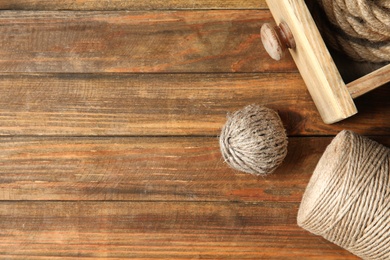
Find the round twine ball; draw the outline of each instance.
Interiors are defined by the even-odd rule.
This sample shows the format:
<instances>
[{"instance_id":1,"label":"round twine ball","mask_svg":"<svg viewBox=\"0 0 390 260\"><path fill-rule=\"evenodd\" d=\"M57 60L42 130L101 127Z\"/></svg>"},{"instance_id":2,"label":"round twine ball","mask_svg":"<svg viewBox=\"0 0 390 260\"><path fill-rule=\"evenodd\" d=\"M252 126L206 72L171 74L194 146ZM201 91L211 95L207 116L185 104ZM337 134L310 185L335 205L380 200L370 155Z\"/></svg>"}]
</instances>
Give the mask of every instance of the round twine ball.
<instances>
[{"instance_id":1,"label":"round twine ball","mask_svg":"<svg viewBox=\"0 0 390 260\"><path fill-rule=\"evenodd\" d=\"M253 104L246 107L229 115L227 121L222 129L220 137L220 148L224 159L231 167L240 171L257 175L266 175L272 173L281 164L287 153L287 138L284 127L278 114L273 110L266 107Z\"/></svg>"},{"instance_id":2,"label":"round twine ball","mask_svg":"<svg viewBox=\"0 0 390 260\"><path fill-rule=\"evenodd\" d=\"M319 235L332 242L348 250L352 253L364 259L390 259L390 149L378 143L349 131L344 130L338 134L327 148L316 167L304 194L298 213L298 225L315 234Z\"/></svg>"}]
</instances>

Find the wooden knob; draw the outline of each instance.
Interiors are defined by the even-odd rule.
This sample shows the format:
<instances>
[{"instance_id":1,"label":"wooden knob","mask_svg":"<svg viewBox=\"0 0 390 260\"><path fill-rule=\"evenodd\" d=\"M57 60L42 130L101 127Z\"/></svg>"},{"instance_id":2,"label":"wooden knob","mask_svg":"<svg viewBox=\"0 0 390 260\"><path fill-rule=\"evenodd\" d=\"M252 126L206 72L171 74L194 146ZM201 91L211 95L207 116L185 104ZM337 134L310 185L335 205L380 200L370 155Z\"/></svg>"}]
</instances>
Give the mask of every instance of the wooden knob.
<instances>
[{"instance_id":1,"label":"wooden knob","mask_svg":"<svg viewBox=\"0 0 390 260\"><path fill-rule=\"evenodd\" d=\"M278 61L283 57L286 49L289 48L295 49L296 45L293 35L286 22L282 22L279 26L273 27L268 23L263 24L261 28L261 39L264 47L269 55L274 59Z\"/></svg>"}]
</instances>

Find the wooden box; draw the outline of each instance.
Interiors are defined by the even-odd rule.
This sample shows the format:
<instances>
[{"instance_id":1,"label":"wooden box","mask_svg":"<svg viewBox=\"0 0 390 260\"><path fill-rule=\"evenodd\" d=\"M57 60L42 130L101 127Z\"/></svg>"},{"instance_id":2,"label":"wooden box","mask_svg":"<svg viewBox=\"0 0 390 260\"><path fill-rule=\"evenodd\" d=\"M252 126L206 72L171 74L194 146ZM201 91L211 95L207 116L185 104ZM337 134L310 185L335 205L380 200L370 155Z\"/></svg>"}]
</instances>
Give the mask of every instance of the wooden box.
<instances>
[{"instance_id":1,"label":"wooden box","mask_svg":"<svg viewBox=\"0 0 390 260\"><path fill-rule=\"evenodd\" d=\"M358 97L390 81L390 65L385 66L347 84L345 84L336 65L325 44L308 8L303 0L266 0L269 7L276 22L280 27L275 29L267 25L263 26L262 31L262 39L265 49L276 59L280 58L284 47L288 47L292 56L324 122L330 124L343 120L357 113L358 111L354 103L353 99Z\"/></svg>"}]
</instances>

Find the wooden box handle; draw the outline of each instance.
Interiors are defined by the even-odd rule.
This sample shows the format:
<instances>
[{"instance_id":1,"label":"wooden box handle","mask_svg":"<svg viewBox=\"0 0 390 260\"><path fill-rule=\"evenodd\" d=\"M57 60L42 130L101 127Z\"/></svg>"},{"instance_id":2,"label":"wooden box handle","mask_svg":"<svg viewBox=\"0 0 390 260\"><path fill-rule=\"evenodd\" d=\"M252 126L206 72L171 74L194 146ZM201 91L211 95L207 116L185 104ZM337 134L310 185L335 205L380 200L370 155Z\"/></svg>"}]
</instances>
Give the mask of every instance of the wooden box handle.
<instances>
[{"instance_id":1,"label":"wooden box handle","mask_svg":"<svg viewBox=\"0 0 390 260\"><path fill-rule=\"evenodd\" d=\"M295 40L291 31L286 22L281 22L279 26L274 27L267 23L263 24L261 28L261 39L264 47L267 52L273 59L278 61L283 58L286 50L288 48L294 49L296 46Z\"/></svg>"}]
</instances>

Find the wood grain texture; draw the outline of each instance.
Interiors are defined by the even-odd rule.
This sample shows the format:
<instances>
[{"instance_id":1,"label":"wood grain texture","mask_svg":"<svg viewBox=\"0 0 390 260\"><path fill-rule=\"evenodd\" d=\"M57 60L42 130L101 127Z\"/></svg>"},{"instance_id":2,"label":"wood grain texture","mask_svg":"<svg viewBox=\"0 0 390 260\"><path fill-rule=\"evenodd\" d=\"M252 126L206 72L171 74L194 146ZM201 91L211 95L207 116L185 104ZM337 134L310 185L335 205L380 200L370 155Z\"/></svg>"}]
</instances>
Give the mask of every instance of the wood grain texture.
<instances>
[{"instance_id":1,"label":"wood grain texture","mask_svg":"<svg viewBox=\"0 0 390 260\"><path fill-rule=\"evenodd\" d=\"M335 64L307 7L304 0L282 1L284 0L267 0L267 3L277 23L285 22L291 31L297 47L289 49L292 56L301 74L321 116L325 123L332 124L345 119L357 113L357 109L351 96Z\"/></svg>"},{"instance_id":2,"label":"wood grain texture","mask_svg":"<svg viewBox=\"0 0 390 260\"><path fill-rule=\"evenodd\" d=\"M1 81L0 88L2 95L0 102L0 135L71 135L78 136L119 135L124 136L165 135L218 135L228 112L232 112L252 103L263 104L279 112L289 135L333 135L346 128L367 135L388 134L390 127L390 106L388 99L390 88L380 88L355 101L361 112L354 117L335 125L330 126L323 123L299 74L295 73L280 73L276 74L191 74L147 75L116 74L90 75L61 74L41 75L26 74L20 75L0 74Z\"/></svg>"},{"instance_id":3,"label":"wood grain texture","mask_svg":"<svg viewBox=\"0 0 390 260\"><path fill-rule=\"evenodd\" d=\"M9 259L291 259L358 259L346 251L297 227L296 216L302 195L317 162L333 135L346 128L365 135L374 135L379 142L390 147L390 104L388 100L390 87L380 88L355 100L360 112L355 117L331 126L323 124L291 57L279 63L269 59L260 42L259 28L262 23L274 21L263 1L175 0L123 1L72 0L68 1L22 0L0 0L0 9L12 9L0 13L0 258ZM252 103L264 104L278 111L289 134L289 152L282 166L271 176L263 178L237 172L226 165L220 155L217 137L227 114Z\"/></svg>"},{"instance_id":4,"label":"wood grain texture","mask_svg":"<svg viewBox=\"0 0 390 260\"><path fill-rule=\"evenodd\" d=\"M262 9L267 8L265 0L227 0L223 1L215 0L194 0L190 1L182 0L147 0L143 1L131 0L112 0L108 1L94 0L70 0L64 1L54 0L50 1L44 0L0 0L0 9L19 10L98 10L161 10L194 9Z\"/></svg>"},{"instance_id":5,"label":"wood grain texture","mask_svg":"<svg viewBox=\"0 0 390 260\"><path fill-rule=\"evenodd\" d=\"M25 138L0 138L0 200L95 200L170 201L226 201L267 202L271 203L288 202L298 203L318 161L331 139L330 137L290 138L287 157L283 165L271 176L264 178L238 172L228 167L222 159L217 138L185 138L181 137L171 138L162 137L156 138ZM390 145L390 138L380 138L380 142L385 145Z\"/></svg>"},{"instance_id":6,"label":"wood grain texture","mask_svg":"<svg viewBox=\"0 0 390 260\"><path fill-rule=\"evenodd\" d=\"M352 97L358 97L363 95L373 90L390 82L390 64L387 65L364 76L348 84L347 85L347 86Z\"/></svg>"},{"instance_id":7,"label":"wood grain texture","mask_svg":"<svg viewBox=\"0 0 390 260\"><path fill-rule=\"evenodd\" d=\"M260 42L259 29L262 22L273 20L268 10L211 10L204 11L106 12L42 12L4 11L0 17L0 43L1 49L0 72L46 72L67 73L128 72L146 73L153 72L250 72L273 71L297 71L291 58L279 63L270 60L264 50Z\"/></svg>"},{"instance_id":8,"label":"wood grain texture","mask_svg":"<svg viewBox=\"0 0 390 260\"><path fill-rule=\"evenodd\" d=\"M300 138L290 140L290 155L287 159L287 168L282 167L278 173L266 180L246 174L236 174L224 163L219 151L218 138L212 138L104 138L98 138L1 138L0 147L1 153L0 176L0 200L76 200L81 198L85 200L131 200L184 201L242 201L289 201L298 202L310 175L325 145L330 142L329 138L320 139ZM296 163L293 169L287 172L287 169L292 161ZM303 146L308 148L302 152ZM301 165L304 169L297 166Z\"/></svg>"},{"instance_id":9,"label":"wood grain texture","mask_svg":"<svg viewBox=\"0 0 390 260\"><path fill-rule=\"evenodd\" d=\"M270 203L262 202L248 204L244 203L172 202L24 202L18 203L2 202L0 206L0 253L8 259L17 258L30 259L47 257L52 259L69 257L73 258L134 259L156 258L161 259L272 259L289 258L302 259L306 258L329 259L357 259L348 252L328 243L321 238L312 236L297 226L295 218L298 206L296 203L277 202Z\"/></svg>"}]
</instances>

